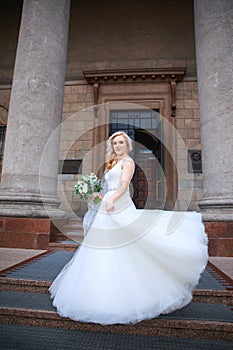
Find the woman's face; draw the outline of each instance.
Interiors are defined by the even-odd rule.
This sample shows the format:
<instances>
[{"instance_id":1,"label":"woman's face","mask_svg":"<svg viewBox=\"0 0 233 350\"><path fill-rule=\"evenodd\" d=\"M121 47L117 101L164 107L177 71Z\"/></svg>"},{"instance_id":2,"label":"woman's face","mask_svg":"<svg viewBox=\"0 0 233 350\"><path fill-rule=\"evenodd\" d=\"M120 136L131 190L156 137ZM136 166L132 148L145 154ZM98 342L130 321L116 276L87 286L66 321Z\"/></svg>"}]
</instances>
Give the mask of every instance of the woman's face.
<instances>
[{"instance_id":1,"label":"woman's face","mask_svg":"<svg viewBox=\"0 0 233 350\"><path fill-rule=\"evenodd\" d=\"M127 154L128 154L128 146L126 140L123 135L120 135L113 138L112 143L113 150L116 154L119 157L123 156Z\"/></svg>"}]
</instances>

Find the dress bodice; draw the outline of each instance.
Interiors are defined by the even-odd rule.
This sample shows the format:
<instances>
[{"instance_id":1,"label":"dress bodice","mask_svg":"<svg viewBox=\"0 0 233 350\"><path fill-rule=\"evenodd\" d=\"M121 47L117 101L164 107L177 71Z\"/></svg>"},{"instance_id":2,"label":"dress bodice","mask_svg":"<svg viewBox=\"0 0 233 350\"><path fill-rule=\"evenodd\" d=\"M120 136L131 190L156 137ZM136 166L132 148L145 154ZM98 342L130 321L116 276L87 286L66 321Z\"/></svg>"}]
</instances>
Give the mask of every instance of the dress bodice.
<instances>
[{"instance_id":1,"label":"dress bodice","mask_svg":"<svg viewBox=\"0 0 233 350\"><path fill-rule=\"evenodd\" d=\"M116 190L119 184L121 176L122 168L122 161L124 160L120 160L111 170L105 172L104 177L105 182L106 180L107 186L107 190Z\"/></svg>"}]
</instances>

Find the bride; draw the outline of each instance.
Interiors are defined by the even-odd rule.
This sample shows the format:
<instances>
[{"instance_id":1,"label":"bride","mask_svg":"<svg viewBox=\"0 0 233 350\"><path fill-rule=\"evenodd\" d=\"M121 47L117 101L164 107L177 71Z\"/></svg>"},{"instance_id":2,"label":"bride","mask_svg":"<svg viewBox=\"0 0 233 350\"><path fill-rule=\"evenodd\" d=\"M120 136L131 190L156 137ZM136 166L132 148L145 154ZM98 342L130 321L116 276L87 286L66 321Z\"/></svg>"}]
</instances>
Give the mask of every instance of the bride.
<instances>
[{"instance_id":1,"label":"bride","mask_svg":"<svg viewBox=\"0 0 233 350\"><path fill-rule=\"evenodd\" d=\"M129 184L134 172L134 161L128 155L132 148L132 141L125 132L120 131L113 134L107 142L107 160L104 181L105 192L100 205L89 205L89 209L84 218L84 228L85 238L71 260L62 270L53 282L49 290L53 299L53 304L60 315L79 321L98 323L105 325L119 323L123 324L134 323L168 313L185 306L192 300L192 291L197 285L201 274L205 268L208 260L207 236L204 230L201 214L196 212L177 212L157 210L140 210L136 209L130 197L129 190ZM100 194L95 193L93 198Z\"/></svg>"}]
</instances>

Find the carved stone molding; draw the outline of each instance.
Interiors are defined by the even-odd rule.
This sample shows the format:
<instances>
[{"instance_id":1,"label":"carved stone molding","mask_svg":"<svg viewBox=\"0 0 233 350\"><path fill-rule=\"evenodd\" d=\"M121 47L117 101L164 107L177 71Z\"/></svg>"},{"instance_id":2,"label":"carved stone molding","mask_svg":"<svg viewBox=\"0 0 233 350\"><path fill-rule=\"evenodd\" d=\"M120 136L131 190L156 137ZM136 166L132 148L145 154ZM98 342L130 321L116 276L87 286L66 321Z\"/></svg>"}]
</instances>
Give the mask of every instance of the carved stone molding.
<instances>
[{"instance_id":1,"label":"carved stone molding","mask_svg":"<svg viewBox=\"0 0 233 350\"><path fill-rule=\"evenodd\" d=\"M98 104L99 98L99 90L101 84L127 83L137 82L135 83L152 83L150 82L159 83L166 83L170 84L171 88L171 116L175 118L176 112L176 84L182 81L184 77L186 72L186 68L182 67L180 68L165 68L145 69L123 70L115 70L93 71L84 71L83 74L86 79L88 83L93 85L94 98L94 102L95 106L99 105ZM97 107L96 107L96 115L97 117Z\"/></svg>"}]
</instances>

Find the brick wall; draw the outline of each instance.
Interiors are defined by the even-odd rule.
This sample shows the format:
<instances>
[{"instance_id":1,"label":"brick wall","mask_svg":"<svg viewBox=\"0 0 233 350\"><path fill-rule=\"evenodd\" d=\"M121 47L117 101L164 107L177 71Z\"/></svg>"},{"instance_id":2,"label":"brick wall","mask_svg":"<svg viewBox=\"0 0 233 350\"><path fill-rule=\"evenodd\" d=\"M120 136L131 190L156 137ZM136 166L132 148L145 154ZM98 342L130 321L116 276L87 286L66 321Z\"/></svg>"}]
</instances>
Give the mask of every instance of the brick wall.
<instances>
[{"instance_id":1,"label":"brick wall","mask_svg":"<svg viewBox=\"0 0 233 350\"><path fill-rule=\"evenodd\" d=\"M177 148L177 162L180 172L180 176L179 180L180 186L180 199L179 208L184 209L188 207L191 210L199 210L197 203L202 196L203 192L203 178L202 173L196 173L190 176L188 172L188 161L187 150L201 150L200 129L200 121L198 100L197 81L189 80L187 80L177 85L177 104L176 123L176 127L186 146L186 152L181 153L179 148L180 146L178 141ZM192 182L193 187L191 199L189 204L189 196L190 182Z\"/></svg>"},{"instance_id":2,"label":"brick wall","mask_svg":"<svg viewBox=\"0 0 233 350\"><path fill-rule=\"evenodd\" d=\"M82 81L70 82L72 83L67 82L64 89L63 117L63 121L61 129L60 150L60 159L88 159L88 154L93 145L93 126L94 118L91 106L93 106L93 90L91 86ZM83 216L86 210L86 206L75 193L74 188L75 183L79 180L80 175L68 174L58 175L58 195L62 200L61 210L62 209L72 214L73 211L81 216ZM92 169L88 169L85 171L89 171Z\"/></svg>"}]
</instances>

